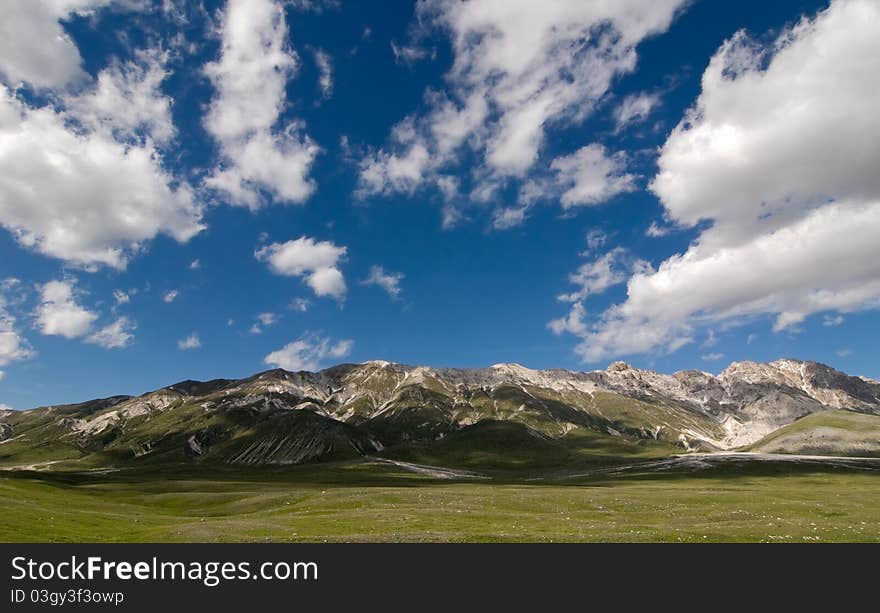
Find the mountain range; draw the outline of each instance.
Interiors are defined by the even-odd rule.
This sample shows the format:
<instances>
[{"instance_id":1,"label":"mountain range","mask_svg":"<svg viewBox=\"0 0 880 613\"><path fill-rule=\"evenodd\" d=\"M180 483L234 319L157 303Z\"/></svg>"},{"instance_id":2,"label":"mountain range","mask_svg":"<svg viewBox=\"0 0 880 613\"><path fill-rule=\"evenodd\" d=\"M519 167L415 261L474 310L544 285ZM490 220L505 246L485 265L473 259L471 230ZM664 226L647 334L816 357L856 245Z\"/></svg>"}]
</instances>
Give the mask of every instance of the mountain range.
<instances>
[{"instance_id":1,"label":"mountain range","mask_svg":"<svg viewBox=\"0 0 880 613\"><path fill-rule=\"evenodd\" d=\"M183 381L137 397L117 396L74 404L0 412L0 467L33 467L71 462L84 467L166 463L254 465L296 464L366 456L472 466L491 463L516 468L543 462L560 465L609 456L667 455L696 451L742 450L821 455L880 456L880 381L851 376L815 362L784 359L768 363L736 362L717 375L695 370L666 375L616 362L603 371L532 370L513 363L478 369L429 368L379 361L339 365L317 372L270 370L241 380Z\"/></svg>"}]
</instances>

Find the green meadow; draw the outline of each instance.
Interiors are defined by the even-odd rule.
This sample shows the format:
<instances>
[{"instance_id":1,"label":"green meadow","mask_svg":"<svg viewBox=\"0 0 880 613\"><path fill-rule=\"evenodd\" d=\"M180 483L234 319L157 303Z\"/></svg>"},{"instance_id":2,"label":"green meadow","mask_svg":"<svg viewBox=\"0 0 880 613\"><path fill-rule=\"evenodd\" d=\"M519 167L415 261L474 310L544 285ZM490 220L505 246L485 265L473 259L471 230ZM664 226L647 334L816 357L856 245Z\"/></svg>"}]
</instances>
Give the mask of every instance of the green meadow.
<instances>
[{"instance_id":1,"label":"green meadow","mask_svg":"<svg viewBox=\"0 0 880 613\"><path fill-rule=\"evenodd\" d=\"M558 474L526 477L494 473L490 478L446 479L406 471L394 465L362 460L281 468L124 470L109 473L50 471L3 471L0 476L0 542L189 542L238 541L307 542L504 542L783 542L880 541L880 472L866 469L776 466L770 463L695 471L630 470L624 474L567 478Z\"/></svg>"}]
</instances>

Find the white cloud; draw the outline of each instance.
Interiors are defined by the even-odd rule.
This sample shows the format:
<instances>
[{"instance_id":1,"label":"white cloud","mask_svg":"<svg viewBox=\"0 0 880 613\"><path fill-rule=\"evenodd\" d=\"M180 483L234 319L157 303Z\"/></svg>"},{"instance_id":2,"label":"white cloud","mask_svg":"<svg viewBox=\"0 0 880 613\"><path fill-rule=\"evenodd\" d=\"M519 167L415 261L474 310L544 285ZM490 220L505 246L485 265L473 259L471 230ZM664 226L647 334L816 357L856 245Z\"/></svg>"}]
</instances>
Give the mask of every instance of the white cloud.
<instances>
[{"instance_id":1,"label":"white cloud","mask_svg":"<svg viewBox=\"0 0 880 613\"><path fill-rule=\"evenodd\" d=\"M604 231L597 229L591 229L587 234L585 238L589 252L594 252L602 247L607 243L609 239L608 235Z\"/></svg>"},{"instance_id":2,"label":"white cloud","mask_svg":"<svg viewBox=\"0 0 880 613\"><path fill-rule=\"evenodd\" d=\"M319 75L318 84L324 99L329 99L333 91L333 69L331 57L327 52L321 49L315 49L314 54L315 64L318 69Z\"/></svg>"},{"instance_id":3,"label":"white cloud","mask_svg":"<svg viewBox=\"0 0 880 613\"><path fill-rule=\"evenodd\" d=\"M618 131L630 125L637 124L643 122L660 103L660 96L655 93L641 92L639 93L626 96L617 107L614 112L614 117Z\"/></svg>"},{"instance_id":4,"label":"white cloud","mask_svg":"<svg viewBox=\"0 0 880 613\"><path fill-rule=\"evenodd\" d=\"M169 290L163 294L162 300L166 303L171 303L177 298L179 294L179 290Z\"/></svg>"},{"instance_id":5,"label":"white cloud","mask_svg":"<svg viewBox=\"0 0 880 613\"><path fill-rule=\"evenodd\" d=\"M392 40L390 44L396 63L411 66L420 61L428 58L432 58L436 56L436 50L432 48L428 48L417 44L399 44Z\"/></svg>"},{"instance_id":6,"label":"white cloud","mask_svg":"<svg viewBox=\"0 0 880 613\"><path fill-rule=\"evenodd\" d=\"M0 291L4 291L2 292L18 289L21 285L21 280L18 278L9 276L0 280Z\"/></svg>"},{"instance_id":7,"label":"white cloud","mask_svg":"<svg viewBox=\"0 0 880 613\"><path fill-rule=\"evenodd\" d=\"M298 70L298 57L289 45L283 4L272 0L230 0L223 16L221 59L205 65L205 71L214 86L216 93L204 122L206 128L220 146L223 163L205 182L207 186L224 194L234 204L256 209L265 202L261 191L269 191L276 200L292 203L304 202L316 188L308 174L319 149L304 132L301 122L278 123L286 103L285 89L288 81Z\"/></svg>"},{"instance_id":8,"label":"white cloud","mask_svg":"<svg viewBox=\"0 0 880 613\"><path fill-rule=\"evenodd\" d=\"M726 354L720 353L708 353L710 354L705 354L700 357L704 361L718 361L724 358Z\"/></svg>"},{"instance_id":9,"label":"white cloud","mask_svg":"<svg viewBox=\"0 0 880 613\"><path fill-rule=\"evenodd\" d=\"M123 63L115 60L98 74L97 81L92 89L82 94L64 97L68 113L80 123L94 131L108 129L120 142L140 142L144 134L157 143L164 144L170 141L176 134L171 115L172 98L162 93L161 85L168 75L165 66L168 54L153 50L136 53L137 61Z\"/></svg>"},{"instance_id":10,"label":"white cloud","mask_svg":"<svg viewBox=\"0 0 880 613\"><path fill-rule=\"evenodd\" d=\"M314 335L309 335L296 341L291 342L282 348L267 355L264 360L266 364L292 371L317 371L326 360L330 359L337 360L349 355L353 344L353 340L345 340L333 341L328 338L319 337Z\"/></svg>"},{"instance_id":11,"label":"white cloud","mask_svg":"<svg viewBox=\"0 0 880 613\"><path fill-rule=\"evenodd\" d=\"M286 0L286 3L290 5L299 11L306 12L311 12L320 14L329 9L340 9L340 0Z\"/></svg>"},{"instance_id":12,"label":"white cloud","mask_svg":"<svg viewBox=\"0 0 880 613\"><path fill-rule=\"evenodd\" d=\"M603 145L591 144L568 156L556 158L551 164L551 168L556 171L556 182L565 189L561 199L562 207L566 209L576 206L601 204L617 194L635 191L635 176L626 172L626 156L622 151L609 156Z\"/></svg>"},{"instance_id":13,"label":"white cloud","mask_svg":"<svg viewBox=\"0 0 880 613\"><path fill-rule=\"evenodd\" d=\"M401 291L400 284L404 277L403 273L386 272L382 266L375 265L370 268L368 276L362 282L363 285L375 285L380 287L385 290L392 299L396 300L400 298Z\"/></svg>"},{"instance_id":14,"label":"white cloud","mask_svg":"<svg viewBox=\"0 0 880 613\"><path fill-rule=\"evenodd\" d=\"M0 293L0 366L4 366L14 361L23 360L32 357L34 353L29 344L18 332L16 328L16 319L6 310L6 298ZM0 290L4 289L0 286Z\"/></svg>"},{"instance_id":15,"label":"white cloud","mask_svg":"<svg viewBox=\"0 0 880 613\"><path fill-rule=\"evenodd\" d=\"M621 151L609 155L604 145L590 144L569 155L557 157L549 166L555 175L532 178L523 183L518 193L518 206L496 208L493 217L493 228L498 229L507 229L524 223L530 209L537 202L551 199L558 200L564 210L579 206L595 206L605 202L618 194L635 191L637 177L627 172L627 155Z\"/></svg>"},{"instance_id":16,"label":"white cloud","mask_svg":"<svg viewBox=\"0 0 880 613\"><path fill-rule=\"evenodd\" d=\"M687 227L711 221L685 253L666 259L655 273L637 273L628 281L626 301L607 310L583 335L579 351L590 362L611 356L658 350L673 351L693 339L696 326L763 315L775 316L775 330L791 329L816 312L846 312L880 307L880 172L880 88L876 87L880 66L880 5L870 0L835 0L827 10L784 31L771 47L764 48L739 33L725 43L711 61L702 79L703 90L695 105L669 137L659 159L660 171L652 184L671 222Z\"/></svg>"},{"instance_id":17,"label":"white cloud","mask_svg":"<svg viewBox=\"0 0 880 613\"><path fill-rule=\"evenodd\" d=\"M248 331L252 334L261 334L263 330L263 327L268 327L274 325L279 319L276 313L269 312L257 314L257 323L254 323Z\"/></svg>"},{"instance_id":18,"label":"white cloud","mask_svg":"<svg viewBox=\"0 0 880 613\"><path fill-rule=\"evenodd\" d=\"M294 298L289 305L290 309L300 312L307 312L311 305L311 303L308 299L302 298Z\"/></svg>"},{"instance_id":19,"label":"white cloud","mask_svg":"<svg viewBox=\"0 0 880 613\"><path fill-rule=\"evenodd\" d=\"M41 333L45 335L58 335L70 339L85 336L90 330L93 323L98 319L98 315L78 304L74 293L75 285L73 281L51 281L41 286L41 301L36 312L36 320Z\"/></svg>"},{"instance_id":20,"label":"white cloud","mask_svg":"<svg viewBox=\"0 0 880 613\"><path fill-rule=\"evenodd\" d=\"M822 325L828 327L836 327L842 325L844 322L844 317L840 315L830 316L832 315L826 315L823 319Z\"/></svg>"},{"instance_id":21,"label":"white cloud","mask_svg":"<svg viewBox=\"0 0 880 613\"><path fill-rule=\"evenodd\" d=\"M358 196L362 197L377 194L387 195L395 192L412 193L420 186L431 163L431 154L426 144L417 141L419 137L411 120L405 120L392 130L392 140L399 144L406 150L398 153L377 152L360 161Z\"/></svg>"},{"instance_id":22,"label":"white cloud","mask_svg":"<svg viewBox=\"0 0 880 613\"><path fill-rule=\"evenodd\" d=\"M0 84L0 222L22 246L74 264L91 268L101 264L123 269L131 255L140 250L145 242L162 232L183 243L201 230L201 209L186 183L175 184L175 180L161 168L159 155L149 139L141 143L116 141L112 119L98 128L88 125L76 130L69 123L78 117L49 107L33 108L21 101L7 88Z\"/></svg>"},{"instance_id":23,"label":"white cloud","mask_svg":"<svg viewBox=\"0 0 880 613\"><path fill-rule=\"evenodd\" d=\"M0 29L0 69L10 87L0 84L0 223L25 247L91 270L102 264L121 269L145 242L162 233L184 242L201 230L201 210L188 186L164 171L156 144L166 144L175 134L170 112L171 100L161 92L166 54L153 50L137 51L132 62L111 61L94 82L80 67L80 54L59 25L59 20L110 3L90 0L38 1L16 4L5 13ZM32 106L21 97L15 85L21 79L33 86L59 88L48 95L43 106ZM76 83L78 87L64 90L64 86ZM15 40L14 50L4 46Z\"/></svg>"},{"instance_id":24,"label":"white cloud","mask_svg":"<svg viewBox=\"0 0 880 613\"><path fill-rule=\"evenodd\" d=\"M558 296L558 300L572 303L580 301L591 295L600 294L609 288L624 282L634 273L642 273L651 270L650 264L644 260L633 257L627 249L621 247L617 247L593 261L585 263L578 268L576 272L569 276L570 283L579 287L575 292Z\"/></svg>"},{"instance_id":25,"label":"white cloud","mask_svg":"<svg viewBox=\"0 0 880 613\"><path fill-rule=\"evenodd\" d=\"M199 259L195 259L190 263L189 268L192 270L197 270L201 268L201 263Z\"/></svg>"},{"instance_id":26,"label":"white cloud","mask_svg":"<svg viewBox=\"0 0 880 613\"><path fill-rule=\"evenodd\" d=\"M60 22L76 14L82 15L108 4L112 0L28 0L4 2L3 17L0 21L0 74L14 86L23 81L39 88L57 88L84 81L88 78L81 66L82 59L76 46L63 29Z\"/></svg>"},{"instance_id":27,"label":"white cloud","mask_svg":"<svg viewBox=\"0 0 880 613\"><path fill-rule=\"evenodd\" d=\"M569 313L563 317L549 322L548 326L555 334L559 335L565 332L580 336L586 335L589 331L586 321L586 310L583 303L590 296L601 294L611 287L623 283L635 272L643 272L651 270L650 264L644 260L633 257L629 251L621 247L616 247L597 259L583 264L569 278L569 282L577 287L576 291L557 296L558 301L572 303ZM597 246L599 238L594 236Z\"/></svg>"},{"instance_id":28,"label":"white cloud","mask_svg":"<svg viewBox=\"0 0 880 613\"><path fill-rule=\"evenodd\" d=\"M549 322L548 327L557 335L567 332L576 335L582 335L587 333L588 329L585 321L586 315L586 311L582 302L578 301L573 304L567 316Z\"/></svg>"},{"instance_id":29,"label":"white cloud","mask_svg":"<svg viewBox=\"0 0 880 613\"><path fill-rule=\"evenodd\" d=\"M316 241L308 236L282 243L272 243L257 250L254 257L267 263L271 271L279 275L300 277L319 296L330 296L340 300L344 299L347 290L344 278L338 266L345 256L347 249L328 241Z\"/></svg>"},{"instance_id":30,"label":"white cloud","mask_svg":"<svg viewBox=\"0 0 880 613\"><path fill-rule=\"evenodd\" d=\"M269 312L261 313L256 317L262 325L266 326L270 326L278 322L278 318L277 314Z\"/></svg>"},{"instance_id":31,"label":"white cloud","mask_svg":"<svg viewBox=\"0 0 880 613\"><path fill-rule=\"evenodd\" d=\"M646 37L666 31L683 0L592 2L577 0L476 0L468 3L455 0L422 0L417 6L418 23L440 28L451 38L454 62L445 79L449 91L426 91L427 112L407 117L393 129L388 146L361 159L358 196L398 192L411 193L426 183L435 183L461 165L460 149L467 148L479 157L471 196L479 201L490 197L503 180L526 177L539 158L546 131L581 122L608 91L615 77L635 69L637 45Z\"/></svg>"},{"instance_id":32,"label":"white cloud","mask_svg":"<svg viewBox=\"0 0 880 613\"><path fill-rule=\"evenodd\" d=\"M201 347L201 343L198 334L194 332L187 337L178 341L178 348L181 350L190 350L197 349Z\"/></svg>"},{"instance_id":33,"label":"white cloud","mask_svg":"<svg viewBox=\"0 0 880 613\"><path fill-rule=\"evenodd\" d=\"M135 328L134 323L126 317L119 317L117 320L90 335L86 338L86 342L98 345L107 349L116 348L123 348L128 346L134 338L132 332Z\"/></svg>"},{"instance_id":34,"label":"white cloud","mask_svg":"<svg viewBox=\"0 0 880 613\"><path fill-rule=\"evenodd\" d=\"M671 228L664 226L659 225L655 220L649 226L645 232L645 236L652 238L660 238L666 236L672 232Z\"/></svg>"},{"instance_id":35,"label":"white cloud","mask_svg":"<svg viewBox=\"0 0 880 613\"><path fill-rule=\"evenodd\" d=\"M502 207L495 210L493 214L492 225L494 229L501 230L505 230L522 225L526 219L531 205L521 205L510 207Z\"/></svg>"},{"instance_id":36,"label":"white cloud","mask_svg":"<svg viewBox=\"0 0 880 613\"><path fill-rule=\"evenodd\" d=\"M704 341L701 346L704 348L708 348L717 345L718 339L714 330L710 329L705 340Z\"/></svg>"},{"instance_id":37,"label":"white cloud","mask_svg":"<svg viewBox=\"0 0 880 613\"><path fill-rule=\"evenodd\" d=\"M117 305L126 304L130 302L131 298L129 294L122 290L118 289L113 291L113 297Z\"/></svg>"}]
</instances>

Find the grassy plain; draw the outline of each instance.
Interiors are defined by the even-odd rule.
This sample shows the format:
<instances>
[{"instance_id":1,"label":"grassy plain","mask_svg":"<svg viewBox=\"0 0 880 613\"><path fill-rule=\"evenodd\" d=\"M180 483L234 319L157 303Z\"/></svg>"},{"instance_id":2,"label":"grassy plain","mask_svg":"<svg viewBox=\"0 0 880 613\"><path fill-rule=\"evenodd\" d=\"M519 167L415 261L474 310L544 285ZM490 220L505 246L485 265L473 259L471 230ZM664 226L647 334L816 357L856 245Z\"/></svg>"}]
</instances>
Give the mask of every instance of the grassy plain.
<instances>
[{"instance_id":1,"label":"grassy plain","mask_svg":"<svg viewBox=\"0 0 880 613\"><path fill-rule=\"evenodd\" d=\"M393 465L362 460L282 468L226 469L218 468L127 470L110 473L50 471L0 471L0 542L74 541L78 542L279 541L437 541L441 542L542 541L713 542L721 541L780 542L880 541L880 472L854 469L778 466L770 464L699 471L629 472L624 475L532 480L496 472L491 479L441 479L409 472Z\"/></svg>"}]
</instances>

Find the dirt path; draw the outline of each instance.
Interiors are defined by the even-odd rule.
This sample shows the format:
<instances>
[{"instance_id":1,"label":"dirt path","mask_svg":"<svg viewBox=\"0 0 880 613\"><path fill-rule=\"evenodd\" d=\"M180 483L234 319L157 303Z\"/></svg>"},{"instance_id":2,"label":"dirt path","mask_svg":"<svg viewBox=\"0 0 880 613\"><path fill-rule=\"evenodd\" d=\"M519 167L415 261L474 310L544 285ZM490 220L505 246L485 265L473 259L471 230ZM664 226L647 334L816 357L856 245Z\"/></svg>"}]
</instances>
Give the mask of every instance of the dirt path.
<instances>
[{"instance_id":1,"label":"dirt path","mask_svg":"<svg viewBox=\"0 0 880 613\"><path fill-rule=\"evenodd\" d=\"M488 479L489 477L474 472L427 465L418 464L370 456L367 456L366 459L374 462L390 464L411 472L422 474L441 479Z\"/></svg>"}]
</instances>

